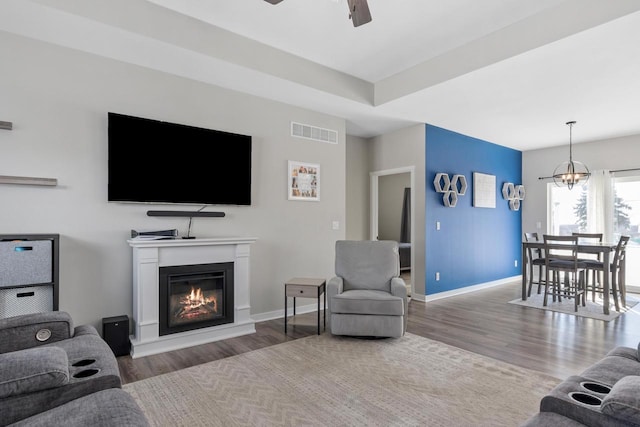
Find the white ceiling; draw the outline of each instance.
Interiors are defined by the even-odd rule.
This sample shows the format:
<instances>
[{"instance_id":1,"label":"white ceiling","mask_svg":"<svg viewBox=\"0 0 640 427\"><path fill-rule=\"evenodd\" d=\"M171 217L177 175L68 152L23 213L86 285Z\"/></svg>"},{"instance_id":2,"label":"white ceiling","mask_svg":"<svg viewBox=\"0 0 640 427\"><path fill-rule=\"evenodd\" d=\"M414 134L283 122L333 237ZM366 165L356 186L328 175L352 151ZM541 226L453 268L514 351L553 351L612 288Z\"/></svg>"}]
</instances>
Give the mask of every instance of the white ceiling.
<instances>
[{"instance_id":1,"label":"white ceiling","mask_svg":"<svg viewBox=\"0 0 640 427\"><path fill-rule=\"evenodd\" d=\"M640 132L640 0L368 0L373 21L354 29L348 17L347 0L284 0L276 6L261 0L3 0L0 30L50 42L345 118L349 135L371 137L415 123L427 123L523 151L568 143L566 121L577 120L573 133L575 143L636 134Z\"/></svg>"}]
</instances>

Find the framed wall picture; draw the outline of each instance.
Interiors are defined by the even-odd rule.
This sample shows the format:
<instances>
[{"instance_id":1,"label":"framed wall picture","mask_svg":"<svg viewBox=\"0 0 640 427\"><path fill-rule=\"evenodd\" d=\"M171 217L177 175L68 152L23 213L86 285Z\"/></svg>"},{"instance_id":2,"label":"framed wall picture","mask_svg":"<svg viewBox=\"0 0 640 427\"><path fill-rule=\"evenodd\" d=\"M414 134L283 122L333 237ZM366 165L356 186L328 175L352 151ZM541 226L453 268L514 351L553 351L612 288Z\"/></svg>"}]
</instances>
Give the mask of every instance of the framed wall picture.
<instances>
[{"instance_id":1,"label":"framed wall picture","mask_svg":"<svg viewBox=\"0 0 640 427\"><path fill-rule=\"evenodd\" d=\"M305 163L296 161L288 161L288 200L315 201L319 201L320 189L320 164Z\"/></svg>"},{"instance_id":2,"label":"framed wall picture","mask_svg":"<svg viewBox=\"0 0 640 427\"><path fill-rule=\"evenodd\" d=\"M473 206L481 208L496 208L496 179L495 175L492 175L475 172L473 174Z\"/></svg>"}]
</instances>

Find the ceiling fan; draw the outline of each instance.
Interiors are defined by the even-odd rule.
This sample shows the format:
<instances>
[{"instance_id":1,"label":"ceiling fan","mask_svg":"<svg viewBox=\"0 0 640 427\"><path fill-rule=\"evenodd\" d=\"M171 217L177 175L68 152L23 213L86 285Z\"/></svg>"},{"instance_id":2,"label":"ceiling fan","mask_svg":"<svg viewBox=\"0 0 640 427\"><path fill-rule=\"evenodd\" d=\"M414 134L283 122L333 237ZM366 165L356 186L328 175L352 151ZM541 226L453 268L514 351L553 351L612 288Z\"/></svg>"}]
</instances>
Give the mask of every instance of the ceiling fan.
<instances>
[{"instance_id":1,"label":"ceiling fan","mask_svg":"<svg viewBox=\"0 0 640 427\"><path fill-rule=\"evenodd\" d=\"M367 0L347 0L349 9L349 17L352 21L355 28L371 21L372 19ZM284 0L264 0L273 5L280 3L280 2Z\"/></svg>"}]
</instances>

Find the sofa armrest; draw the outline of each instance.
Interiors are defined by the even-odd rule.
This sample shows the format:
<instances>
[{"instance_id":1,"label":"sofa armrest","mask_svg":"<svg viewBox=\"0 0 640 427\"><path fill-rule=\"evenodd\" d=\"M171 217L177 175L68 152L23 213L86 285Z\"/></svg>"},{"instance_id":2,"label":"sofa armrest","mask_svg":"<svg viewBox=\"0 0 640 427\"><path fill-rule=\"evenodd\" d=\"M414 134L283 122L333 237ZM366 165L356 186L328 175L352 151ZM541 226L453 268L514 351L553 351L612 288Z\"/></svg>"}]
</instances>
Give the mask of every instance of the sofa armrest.
<instances>
[{"instance_id":1,"label":"sofa armrest","mask_svg":"<svg viewBox=\"0 0 640 427\"><path fill-rule=\"evenodd\" d=\"M391 294L395 296L401 297L406 299L407 295L406 286L406 284L402 278L398 277L395 277L391 279Z\"/></svg>"},{"instance_id":2,"label":"sofa armrest","mask_svg":"<svg viewBox=\"0 0 640 427\"><path fill-rule=\"evenodd\" d=\"M391 278L391 294L399 297L403 298L404 304L404 323L403 332L406 332L408 321L408 304L407 291L406 284L402 278L398 277Z\"/></svg>"},{"instance_id":3,"label":"sofa armrest","mask_svg":"<svg viewBox=\"0 0 640 427\"><path fill-rule=\"evenodd\" d=\"M94 335L99 336L99 335L96 329L92 325L84 324L86 325L81 325L77 326L74 330L73 336L76 337L84 335Z\"/></svg>"},{"instance_id":4,"label":"sofa armrest","mask_svg":"<svg viewBox=\"0 0 640 427\"><path fill-rule=\"evenodd\" d=\"M622 346L618 346L608 352L604 357L610 356L614 356L621 357L637 362L639 361L638 356L638 349L629 347Z\"/></svg>"},{"instance_id":5,"label":"sofa armrest","mask_svg":"<svg viewBox=\"0 0 640 427\"><path fill-rule=\"evenodd\" d=\"M69 382L68 358L66 353L63 349L55 347L41 347L0 354L0 399L62 386Z\"/></svg>"},{"instance_id":6,"label":"sofa armrest","mask_svg":"<svg viewBox=\"0 0 640 427\"><path fill-rule=\"evenodd\" d=\"M12 352L67 339L73 336L73 323L69 314L61 311L30 314L0 319L0 353Z\"/></svg>"},{"instance_id":7,"label":"sofa armrest","mask_svg":"<svg viewBox=\"0 0 640 427\"><path fill-rule=\"evenodd\" d=\"M614 384L611 390L604 398L601 405L601 409L602 413L608 415L621 421L636 425L640 417L640 376L626 376Z\"/></svg>"},{"instance_id":8,"label":"sofa armrest","mask_svg":"<svg viewBox=\"0 0 640 427\"><path fill-rule=\"evenodd\" d=\"M337 295L342 293L343 291L344 282L342 277L336 277L338 276L332 278L327 282L326 289L327 298L326 317L330 326L331 320L331 310L332 298Z\"/></svg>"},{"instance_id":9,"label":"sofa armrest","mask_svg":"<svg viewBox=\"0 0 640 427\"><path fill-rule=\"evenodd\" d=\"M343 289L344 283L343 278L339 277L332 277L327 283L327 297L334 296L343 293L344 289L344 287Z\"/></svg>"}]
</instances>

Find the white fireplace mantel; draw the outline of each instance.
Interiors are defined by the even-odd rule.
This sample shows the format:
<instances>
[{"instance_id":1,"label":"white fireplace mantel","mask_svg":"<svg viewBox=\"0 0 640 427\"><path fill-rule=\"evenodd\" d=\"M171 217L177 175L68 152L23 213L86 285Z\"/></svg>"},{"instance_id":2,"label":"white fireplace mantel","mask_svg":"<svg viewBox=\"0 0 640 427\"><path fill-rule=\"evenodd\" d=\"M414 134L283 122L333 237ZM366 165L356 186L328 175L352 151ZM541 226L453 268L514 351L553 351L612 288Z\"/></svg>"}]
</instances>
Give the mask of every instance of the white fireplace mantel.
<instances>
[{"instance_id":1,"label":"white fireplace mantel","mask_svg":"<svg viewBox=\"0 0 640 427\"><path fill-rule=\"evenodd\" d=\"M133 358L141 357L247 334L255 333L255 322L250 316L249 261L250 245L258 239L245 237L150 240L131 239L127 241L133 249L133 330L131 354ZM234 322L226 324L160 336L159 331L160 322L159 315L159 267L198 264L221 263L234 262Z\"/></svg>"}]
</instances>

